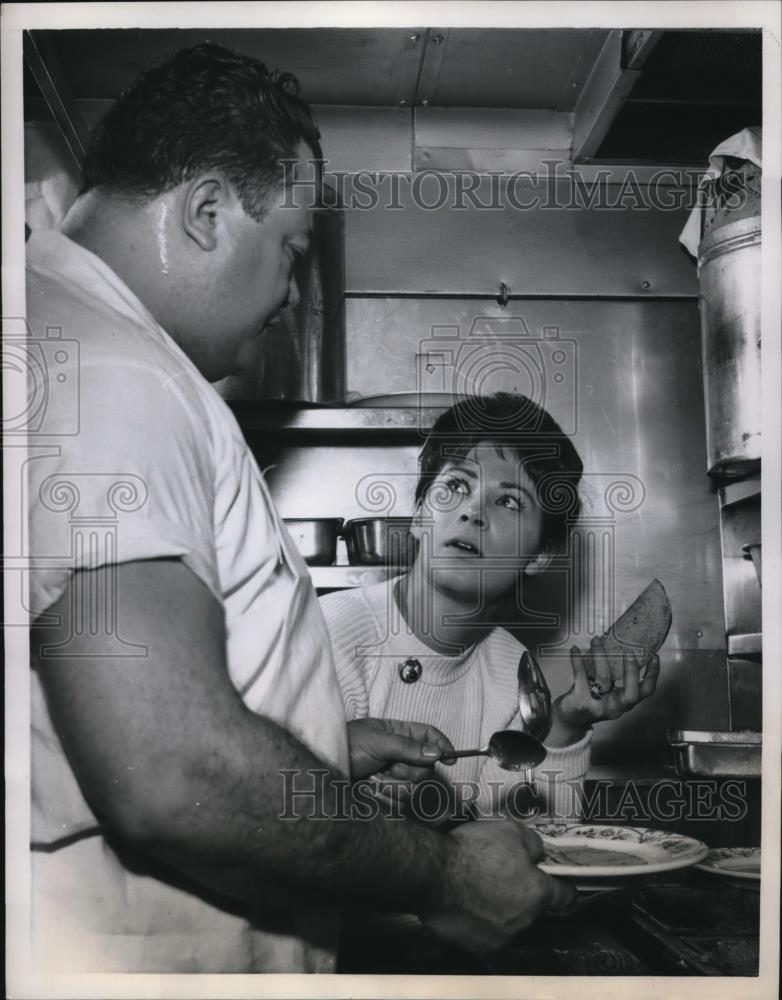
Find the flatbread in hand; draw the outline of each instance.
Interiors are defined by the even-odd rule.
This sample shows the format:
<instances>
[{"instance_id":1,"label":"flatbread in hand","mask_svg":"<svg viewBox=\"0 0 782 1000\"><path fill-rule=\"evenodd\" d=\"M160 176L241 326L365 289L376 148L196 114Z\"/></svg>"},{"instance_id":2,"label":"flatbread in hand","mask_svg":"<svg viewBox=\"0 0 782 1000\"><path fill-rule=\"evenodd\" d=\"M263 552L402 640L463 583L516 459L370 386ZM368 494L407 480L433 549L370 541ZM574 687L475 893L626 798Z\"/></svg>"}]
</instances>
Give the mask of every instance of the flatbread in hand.
<instances>
[{"instance_id":1,"label":"flatbread in hand","mask_svg":"<svg viewBox=\"0 0 782 1000\"><path fill-rule=\"evenodd\" d=\"M623 655L626 650L637 651L645 663L661 647L671 627L672 613L670 601L663 585L655 578L617 620L607 634L603 638L606 654L608 656L615 685L620 688L623 683ZM587 660L587 672L591 675L590 664Z\"/></svg>"}]
</instances>

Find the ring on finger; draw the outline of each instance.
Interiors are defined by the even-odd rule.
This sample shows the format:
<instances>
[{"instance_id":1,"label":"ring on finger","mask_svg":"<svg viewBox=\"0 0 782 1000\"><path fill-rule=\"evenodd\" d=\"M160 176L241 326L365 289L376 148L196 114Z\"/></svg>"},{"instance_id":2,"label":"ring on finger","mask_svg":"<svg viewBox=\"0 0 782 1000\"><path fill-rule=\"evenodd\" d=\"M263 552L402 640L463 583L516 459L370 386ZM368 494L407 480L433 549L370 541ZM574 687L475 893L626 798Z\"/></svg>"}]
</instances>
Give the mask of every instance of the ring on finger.
<instances>
[{"instance_id":1,"label":"ring on finger","mask_svg":"<svg viewBox=\"0 0 782 1000\"><path fill-rule=\"evenodd\" d=\"M603 699L613 688L613 681L607 689L603 687L597 679L593 679L589 681L589 692L592 699L598 701Z\"/></svg>"}]
</instances>

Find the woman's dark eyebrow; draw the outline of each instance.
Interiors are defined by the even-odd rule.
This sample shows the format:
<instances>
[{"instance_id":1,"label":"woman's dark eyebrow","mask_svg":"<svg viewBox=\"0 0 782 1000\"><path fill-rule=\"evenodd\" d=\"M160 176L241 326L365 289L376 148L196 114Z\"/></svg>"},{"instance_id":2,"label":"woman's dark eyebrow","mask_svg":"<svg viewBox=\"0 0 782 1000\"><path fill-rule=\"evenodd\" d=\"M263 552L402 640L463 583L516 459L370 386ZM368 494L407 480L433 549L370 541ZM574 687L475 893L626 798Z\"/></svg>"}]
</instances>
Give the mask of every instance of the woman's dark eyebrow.
<instances>
[{"instance_id":1,"label":"woman's dark eyebrow","mask_svg":"<svg viewBox=\"0 0 782 1000\"><path fill-rule=\"evenodd\" d=\"M524 494L531 503L535 503L535 499L528 489L518 483L506 482L500 482L500 488L516 490Z\"/></svg>"},{"instance_id":2,"label":"woman's dark eyebrow","mask_svg":"<svg viewBox=\"0 0 782 1000\"><path fill-rule=\"evenodd\" d=\"M459 465L446 466L444 470L446 472L461 472L473 479L478 480L478 473L469 468Z\"/></svg>"}]
</instances>

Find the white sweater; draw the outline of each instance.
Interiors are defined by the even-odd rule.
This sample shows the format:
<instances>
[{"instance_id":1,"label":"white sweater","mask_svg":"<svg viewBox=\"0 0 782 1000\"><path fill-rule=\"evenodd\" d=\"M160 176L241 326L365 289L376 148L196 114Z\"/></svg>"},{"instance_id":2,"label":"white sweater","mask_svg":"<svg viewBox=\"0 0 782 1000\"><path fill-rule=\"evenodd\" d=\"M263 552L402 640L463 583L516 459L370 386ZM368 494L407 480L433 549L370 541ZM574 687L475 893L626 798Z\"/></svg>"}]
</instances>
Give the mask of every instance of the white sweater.
<instances>
[{"instance_id":1,"label":"white sweater","mask_svg":"<svg viewBox=\"0 0 782 1000\"><path fill-rule=\"evenodd\" d=\"M321 598L321 606L330 635L338 679L348 719L378 717L431 724L444 732L457 749L485 747L493 732L505 729L523 729L518 708L517 677L518 662L524 648L506 629L494 628L460 656L438 655L418 639L409 628L393 597L396 579L367 587L336 592ZM548 748L547 758L533 776L539 797L560 816L576 816L578 800L572 786L583 781L588 766L591 731L578 743L562 748ZM436 764L437 776L465 790L464 782L474 785L469 793L480 813L488 814L504 801L510 787L526 780L526 775L501 770L489 757L461 758L452 766ZM420 678L406 684L399 671L408 657L417 660L421 667Z\"/></svg>"}]
</instances>

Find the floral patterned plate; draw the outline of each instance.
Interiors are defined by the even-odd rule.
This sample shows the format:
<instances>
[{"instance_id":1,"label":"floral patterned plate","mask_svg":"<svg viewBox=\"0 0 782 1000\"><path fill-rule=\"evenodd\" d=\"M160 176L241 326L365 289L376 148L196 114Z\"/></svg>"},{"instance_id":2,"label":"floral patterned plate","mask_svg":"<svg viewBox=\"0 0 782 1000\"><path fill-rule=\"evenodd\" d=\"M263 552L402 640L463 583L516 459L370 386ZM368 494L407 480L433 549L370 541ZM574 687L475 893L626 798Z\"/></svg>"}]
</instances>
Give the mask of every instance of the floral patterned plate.
<instances>
[{"instance_id":1,"label":"floral patterned plate","mask_svg":"<svg viewBox=\"0 0 782 1000\"><path fill-rule=\"evenodd\" d=\"M734 848L719 848L710 850L704 860L695 867L701 870L716 874L730 876L736 878L756 880L760 880L761 849L757 847L736 847Z\"/></svg>"},{"instance_id":2,"label":"floral patterned plate","mask_svg":"<svg viewBox=\"0 0 782 1000\"><path fill-rule=\"evenodd\" d=\"M696 839L670 832L639 827L557 822L535 824L534 828L543 839L545 855L539 867L548 874L576 877L580 880L635 875L647 875L693 865L702 861L708 854L708 847Z\"/></svg>"}]
</instances>

